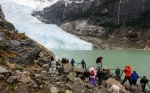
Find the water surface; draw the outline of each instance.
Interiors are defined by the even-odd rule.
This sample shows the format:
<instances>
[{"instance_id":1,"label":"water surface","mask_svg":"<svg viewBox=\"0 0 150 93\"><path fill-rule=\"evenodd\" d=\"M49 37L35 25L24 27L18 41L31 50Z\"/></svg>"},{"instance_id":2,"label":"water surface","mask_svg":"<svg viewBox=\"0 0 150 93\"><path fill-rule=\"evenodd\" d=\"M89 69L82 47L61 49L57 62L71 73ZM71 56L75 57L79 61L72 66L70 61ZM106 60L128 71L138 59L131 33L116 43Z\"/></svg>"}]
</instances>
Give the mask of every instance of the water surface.
<instances>
[{"instance_id":1,"label":"water surface","mask_svg":"<svg viewBox=\"0 0 150 93\"><path fill-rule=\"evenodd\" d=\"M149 67L150 69L150 51L136 50L52 50L53 53L61 59L62 59L65 54L66 59L67 58L69 58L70 61L72 57L73 58L74 58L76 62L77 63L81 62L82 59L84 59L88 66L96 66L96 58L100 56L103 56L103 65L106 66L110 67L110 68L114 69L118 67L121 69L122 69L127 65L131 65L133 70L137 71L137 74L138 72L140 76L146 75L150 80Z\"/></svg>"}]
</instances>

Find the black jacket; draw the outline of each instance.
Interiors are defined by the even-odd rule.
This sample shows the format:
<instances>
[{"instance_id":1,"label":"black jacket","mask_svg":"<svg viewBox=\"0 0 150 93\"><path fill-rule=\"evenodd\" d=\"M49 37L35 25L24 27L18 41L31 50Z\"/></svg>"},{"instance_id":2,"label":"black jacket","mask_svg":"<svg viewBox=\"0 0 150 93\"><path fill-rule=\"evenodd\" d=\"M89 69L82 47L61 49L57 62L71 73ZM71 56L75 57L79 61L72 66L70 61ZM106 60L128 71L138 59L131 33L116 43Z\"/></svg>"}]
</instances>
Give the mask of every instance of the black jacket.
<instances>
[{"instance_id":1,"label":"black jacket","mask_svg":"<svg viewBox=\"0 0 150 93\"><path fill-rule=\"evenodd\" d=\"M102 78L103 76L103 72L99 70L97 72L97 76L98 78Z\"/></svg>"},{"instance_id":2,"label":"black jacket","mask_svg":"<svg viewBox=\"0 0 150 93\"><path fill-rule=\"evenodd\" d=\"M140 81L141 84L142 82L145 86L147 82L148 84L148 79L146 78L142 78Z\"/></svg>"},{"instance_id":3,"label":"black jacket","mask_svg":"<svg viewBox=\"0 0 150 93\"><path fill-rule=\"evenodd\" d=\"M84 72L84 76L87 77L91 76L90 75L90 74L89 70L85 70Z\"/></svg>"}]
</instances>

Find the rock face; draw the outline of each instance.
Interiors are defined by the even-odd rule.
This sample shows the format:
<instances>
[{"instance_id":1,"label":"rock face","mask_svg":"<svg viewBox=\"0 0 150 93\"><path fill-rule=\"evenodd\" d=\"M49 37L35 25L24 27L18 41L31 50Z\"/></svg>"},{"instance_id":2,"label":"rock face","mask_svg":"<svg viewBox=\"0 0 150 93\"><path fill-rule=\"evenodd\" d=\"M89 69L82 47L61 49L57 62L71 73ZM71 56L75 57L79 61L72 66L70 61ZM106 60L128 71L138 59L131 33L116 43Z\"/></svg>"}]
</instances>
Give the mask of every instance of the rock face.
<instances>
[{"instance_id":1,"label":"rock face","mask_svg":"<svg viewBox=\"0 0 150 93\"><path fill-rule=\"evenodd\" d=\"M99 5L100 3L100 1L98 0L68 0L70 1L66 0L61 0L51 6L46 8L42 11L35 11L31 14L36 17L43 22L48 23L57 24L62 23L62 22L71 18L73 18L77 16L79 16L88 11L88 9L92 6L93 8Z\"/></svg>"},{"instance_id":2,"label":"rock face","mask_svg":"<svg viewBox=\"0 0 150 93\"><path fill-rule=\"evenodd\" d=\"M128 21L135 18L139 17L140 13L150 9L150 5L149 7L150 1L148 0L136 0L136 2L133 0L71 0L67 1L65 0L61 0L51 6L46 8L42 11L35 11L31 14L36 17L40 20L47 23L59 24L67 20L74 19L90 17L90 20L94 20L96 23L101 24L105 23L106 22L112 22L116 24L119 24L123 22Z\"/></svg>"},{"instance_id":3,"label":"rock face","mask_svg":"<svg viewBox=\"0 0 150 93\"><path fill-rule=\"evenodd\" d=\"M1 8L1 4L0 6L0 16L4 18L4 15Z\"/></svg>"},{"instance_id":4,"label":"rock face","mask_svg":"<svg viewBox=\"0 0 150 93\"><path fill-rule=\"evenodd\" d=\"M105 33L105 28L98 26L94 25L90 25L87 20L76 20L78 21L74 21L66 23L62 25L61 26L62 29L71 33L77 34L80 35L88 36L99 37L103 37Z\"/></svg>"},{"instance_id":5,"label":"rock face","mask_svg":"<svg viewBox=\"0 0 150 93\"><path fill-rule=\"evenodd\" d=\"M62 29L81 38L82 39L93 44L95 50L96 49L143 49L146 45L150 46L149 38L150 36L149 32L150 32L148 28L150 27L149 25L150 5L149 7L150 1L148 0L135 0L123 0L68 0L61 0L51 6L46 8L42 11L35 11L31 14L36 17L43 22L47 23L51 23L59 25ZM139 26L146 27L146 29L140 28L138 28ZM117 28L119 24L122 24L122 27ZM129 26L137 25L134 27L129 27ZM139 21L134 21L134 20L138 20Z\"/></svg>"}]
</instances>

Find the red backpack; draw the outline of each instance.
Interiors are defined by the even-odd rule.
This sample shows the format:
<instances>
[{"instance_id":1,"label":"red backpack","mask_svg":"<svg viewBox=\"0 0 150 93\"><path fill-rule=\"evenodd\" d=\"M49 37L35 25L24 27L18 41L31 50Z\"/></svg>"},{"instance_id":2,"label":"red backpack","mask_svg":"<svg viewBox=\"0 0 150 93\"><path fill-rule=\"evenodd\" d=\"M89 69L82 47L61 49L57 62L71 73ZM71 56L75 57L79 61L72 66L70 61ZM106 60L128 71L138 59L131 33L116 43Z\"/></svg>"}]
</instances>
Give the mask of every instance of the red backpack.
<instances>
[{"instance_id":1,"label":"red backpack","mask_svg":"<svg viewBox=\"0 0 150 93\"><path fill-rule=\"evenodd\" d=\"M95 74L94 70L91 70L90 73L91 76L94 76Z\"/></svg>"}]
</instances>

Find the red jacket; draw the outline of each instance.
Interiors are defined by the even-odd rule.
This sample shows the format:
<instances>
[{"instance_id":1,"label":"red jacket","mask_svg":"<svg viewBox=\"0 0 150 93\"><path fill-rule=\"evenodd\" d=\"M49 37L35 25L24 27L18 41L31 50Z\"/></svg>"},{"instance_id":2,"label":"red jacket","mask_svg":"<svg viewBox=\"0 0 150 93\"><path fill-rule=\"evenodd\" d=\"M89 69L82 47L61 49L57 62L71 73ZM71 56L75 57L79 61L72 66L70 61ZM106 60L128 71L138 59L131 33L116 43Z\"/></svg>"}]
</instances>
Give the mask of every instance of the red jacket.
<instances>
[{"instance_id":1,"label":"red jacket","mask_svg":"<svg viewBox=\"0 0 150 93\"><path fill-rule=\"evenodd\" d=\"M132 71L130 66L126 66L124 69L125 76L131 76L131 73Z\"/></svg>"}]
</instances>

